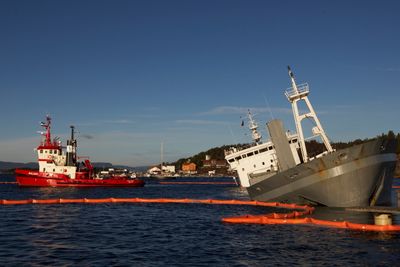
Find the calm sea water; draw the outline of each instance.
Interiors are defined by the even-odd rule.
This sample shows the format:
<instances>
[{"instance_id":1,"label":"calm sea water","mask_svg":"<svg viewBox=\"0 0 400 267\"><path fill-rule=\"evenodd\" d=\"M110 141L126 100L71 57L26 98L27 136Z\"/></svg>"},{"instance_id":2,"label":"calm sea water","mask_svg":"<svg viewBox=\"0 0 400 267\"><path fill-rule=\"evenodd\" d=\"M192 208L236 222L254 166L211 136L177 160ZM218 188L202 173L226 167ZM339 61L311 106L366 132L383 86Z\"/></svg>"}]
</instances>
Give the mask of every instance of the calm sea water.
<instances>
[{"instance_id":1,"label":"calm sea water","mask_svg":"<svg viewBox=\"0 0 400 267\"><path fill-rule=\"evenodd\" d=\"M294 265L317 266L400 266L400 233L379 233L345 230L303 225L238 225L221 223L222 217L250 214L262 214L277 211L272 208L241 206L230 206L191 204L84 204L0 206L0 266L287 266ZM92 198L116 197L224 199L247 199L246 193L237 187L228 185L165 185L149 182L144 188L90 188L86 189L66 188L20 188L15 185L0 185L0 199ZM317 209L315 216L333 219L351 219L358 222L371 222L371 214L347 213L341 209ZM12 181L14 176L0 175L0 181ZM395 217L395 222L400 224L399 218Z\"/></svg>"}]
</instances>

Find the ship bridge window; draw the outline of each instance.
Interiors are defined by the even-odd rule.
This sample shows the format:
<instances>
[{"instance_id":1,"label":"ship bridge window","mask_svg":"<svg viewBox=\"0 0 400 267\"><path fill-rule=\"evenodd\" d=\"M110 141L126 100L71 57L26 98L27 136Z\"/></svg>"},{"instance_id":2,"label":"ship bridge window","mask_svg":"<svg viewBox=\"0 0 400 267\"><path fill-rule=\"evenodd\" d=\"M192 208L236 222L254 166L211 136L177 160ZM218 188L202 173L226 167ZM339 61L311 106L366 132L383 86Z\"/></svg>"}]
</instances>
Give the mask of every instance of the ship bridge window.
<instances>
[{"instance_id":1,"label":"ship bridge window","mask_svg":"<svg viewBox=\"0 0 400 267\"><path fill-rule=\"evenodd\" d=\"M41 155L43 152L43 150L40 150Z\"/></svg>"},{"instance_id":2,"label":"ship bridge window","mask_svg":"<svg viewBox=\"0 0 400 267\"><path fill-rule=\"evenodd\" d=\"M244 154L243 153L242 158L246 158L246 154Z\"/></svg>"},{"instance_id":3,"label":"ship bridge window","mask_svg":"<svg viewBox=\"0 0 400 267\"><path fill-rule=\"evenodd\" d=\"M236 157L235 159L239 161L241 158L240 156Z\"/></svg>"},{"instance_id":4,"label":"ship bridge window","mask_svg":"<svg viewBox=\"0 0 400 267\"><path fill-rule=\"evenodd\" d=\"M235 161L233 160L235 159L229 159L228 162L230 162L230 163Z\"/></svg>"},{"instance_id":5,"label":"ship bridge window","mask_svg":"<svg viewBox=\"0 0 400 267\"><path fill-rule=\"evenodd\" d=\"M254 154L258 154L260 152L258 151L254 151Z\"/></svg>"},{"instance_id":6,"label":"ship bridge window","mask_svg":"<svg viewBox=\"0 0 400 267\"><path fill-rule=\"evenodd\" d=\"M273 146L269 146L268 149L271 150L273 149Z\"/></svg>"},{"instance_id":7,"label":"ship bridge window","mask_svg":"<svg viewBox=\"0 0 400 267\"><path fill-rule=\"evenodd\" d=\"M57 154L57 150L54 150L54 154Z\"/></svg>"},{"instance_id":8,"label":"ship bridge window","mask_svg":"<svg viewBox=\"0 0 400 267\"><path fill-rule=\"evenodd\" d=\"M296 143L297 141L297 139L293 139L292 142L292 143Z\"/></svg>"},{"instance_id":9,"label":"ship bridge window","mask_svg":"<svg viewBox=\"0 0 400 267\"><path fill-rule=\"evenodd\" d=\"M249 157L254 155L254 153L252 152L248 153L247 154L248 158Z\"/></svg>"},{"instance_id":10,"label":"ship bridge window","mask_svg":"<svg viewBox=\"0 0 400 267\"><path fill-rule=\"evenodd\" d=\"M264 149L260 149L259 152L262 153L268 151L268 148L262 148Z\"/></svg>"}]
</instances>

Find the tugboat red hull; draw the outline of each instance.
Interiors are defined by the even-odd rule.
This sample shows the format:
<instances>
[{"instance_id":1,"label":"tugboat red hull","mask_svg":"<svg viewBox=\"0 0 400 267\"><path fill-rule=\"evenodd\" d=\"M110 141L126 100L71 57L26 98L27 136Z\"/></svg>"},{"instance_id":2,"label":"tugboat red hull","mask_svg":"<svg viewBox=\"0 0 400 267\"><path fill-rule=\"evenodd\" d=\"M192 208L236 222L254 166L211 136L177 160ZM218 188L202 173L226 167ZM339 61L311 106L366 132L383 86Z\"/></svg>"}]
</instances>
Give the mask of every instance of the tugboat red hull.
<instances>
[{"instance_id":1,"label":"tugboat red hull","mask_svg":"<svg viewBox=\"0 0 400 267\"><path fill-rule=\"evenodd\" d=\"M145 183L141 180L137 179L133 179L119 178L112 177L105 179L100 179L90 178L84 173L77 173L77 178L71 180L67 175L61 174L51 173L44 173L37 171L17 169L15 171L16 176L16 180L19 186L28 187L143 187Z\"/></svg>"}]
</instances>

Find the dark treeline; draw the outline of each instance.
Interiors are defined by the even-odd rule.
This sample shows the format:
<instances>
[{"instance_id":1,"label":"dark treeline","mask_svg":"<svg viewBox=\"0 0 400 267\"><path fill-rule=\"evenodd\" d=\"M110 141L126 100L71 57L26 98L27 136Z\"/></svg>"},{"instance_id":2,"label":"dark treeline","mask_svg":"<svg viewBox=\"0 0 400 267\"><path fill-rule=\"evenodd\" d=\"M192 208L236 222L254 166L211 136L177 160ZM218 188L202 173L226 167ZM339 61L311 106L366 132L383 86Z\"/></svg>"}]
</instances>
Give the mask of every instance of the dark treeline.
<instances>
[{"instance_id":1,"label":"dark treeline","mask_svg":"<svg viewBox=\"0 0 400 267\"><path fill-rule=\"evenodd\" d=\"M203 161L208 154L212 159L225 159L224 151L229 149L230 147L245 148L250 146L252 144L235 144L233 145L226 145L219 147L215 147L203 152L201 152L193 156L188 158L183 158L171 164L176 165L176 169L180 169L182 164L186 162L193 162L199 167L203 167ZM331 144L333 148L337 150L349 147L363 143L381 137L392 140L396 139L397 142L396 153L400 155L400 133L396 134L391 130L386 134L382 134L374 138L358 139L352 141L346 142L332 142ZM315 140L311 140L306 142L307 151L310 156L314 156L326 150L323 144Z\"/></svg>"}]
</instances>

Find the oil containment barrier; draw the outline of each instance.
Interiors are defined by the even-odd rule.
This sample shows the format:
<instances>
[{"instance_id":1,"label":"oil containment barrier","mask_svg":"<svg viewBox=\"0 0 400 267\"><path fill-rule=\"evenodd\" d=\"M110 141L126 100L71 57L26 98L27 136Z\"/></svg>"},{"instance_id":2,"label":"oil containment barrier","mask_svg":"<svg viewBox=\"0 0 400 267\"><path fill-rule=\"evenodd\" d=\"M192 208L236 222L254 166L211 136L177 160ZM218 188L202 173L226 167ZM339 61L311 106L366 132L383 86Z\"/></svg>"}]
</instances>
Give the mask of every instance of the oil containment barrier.
<instances>
[{"instance_id":1,"label":"oil containment barrier","mask_svg":"<svg viewBox=\"0 0 400 267\"><path fill-rule=\"evenodd\" d=\"M95 204L104 203L178 203L201 204L224 205L246 205L272 207L291 209L296 210L289 213L273 213L265 215L248 215L235 217L223 218L222 221L228 223L255 224L309 224L329 227L350 229L354 230L375 231L400 231L400 225L382 225L360 224L343 221L343 222L320 220L309 217L299 218L310 214L314 211L314 207L304 205L290 204L275 202L246 201L238 200L226 200L204 199L190 199L186 198L182 199L166 198L107 198L91 199L87 198L75 199L66 199L60 198L58 199L37 199L15 200L0 200L0 205L48 204L56 204L91 203Z\"/></svg>"},{"instance_id":2,"label":"oil containment barrier","mask_svg":"<svg viewBox=\"0 0 400 267\"><path fill-rule=\"evenodd\" d=\"M237 183L233 182L192 182L182 181L178 182L170 181L160 181L159 184L170 184L183 185L187 184L194 185L237 185Z\"/></svg>"}]
</instances>

